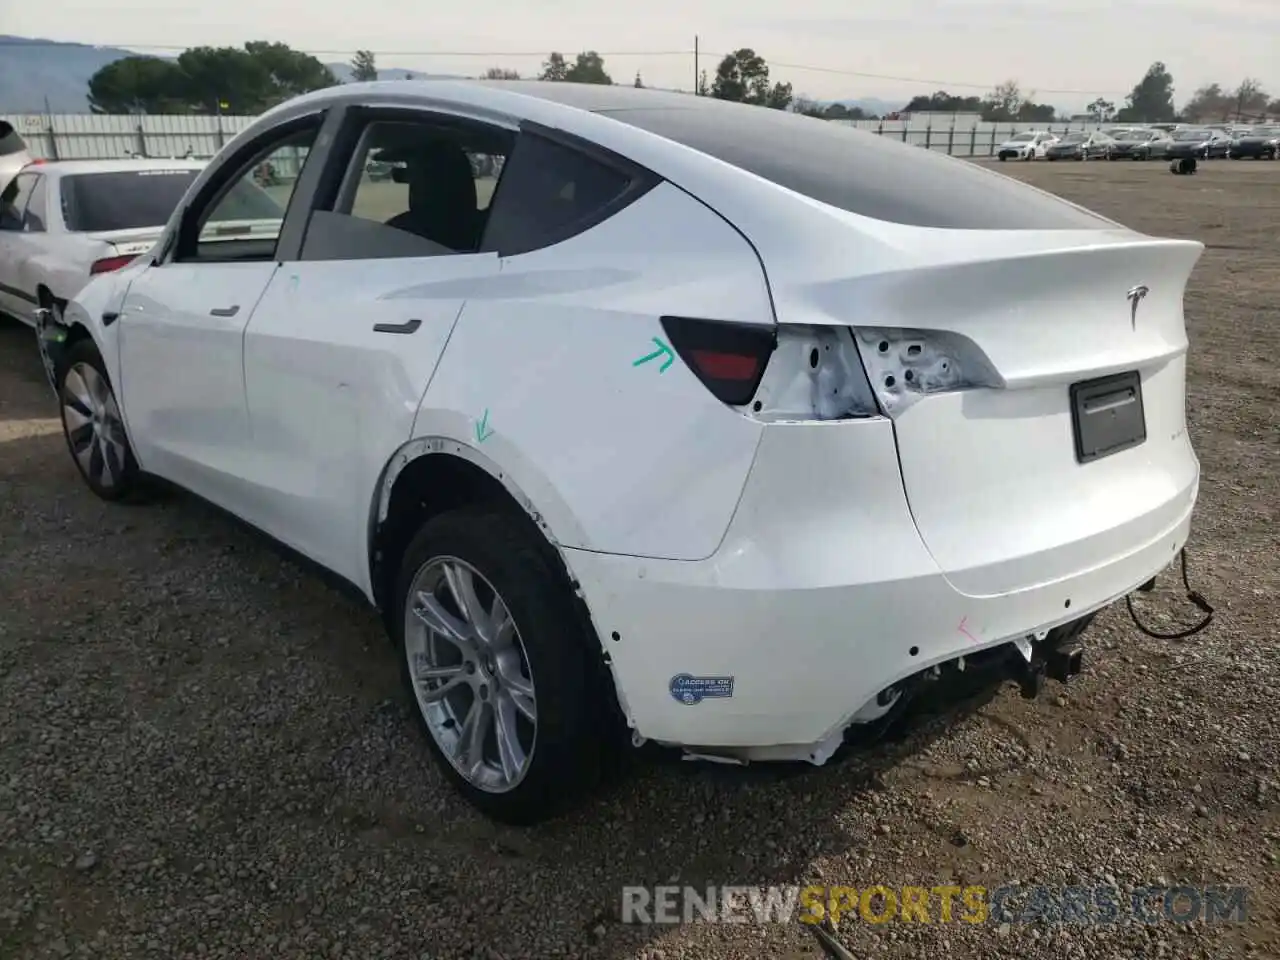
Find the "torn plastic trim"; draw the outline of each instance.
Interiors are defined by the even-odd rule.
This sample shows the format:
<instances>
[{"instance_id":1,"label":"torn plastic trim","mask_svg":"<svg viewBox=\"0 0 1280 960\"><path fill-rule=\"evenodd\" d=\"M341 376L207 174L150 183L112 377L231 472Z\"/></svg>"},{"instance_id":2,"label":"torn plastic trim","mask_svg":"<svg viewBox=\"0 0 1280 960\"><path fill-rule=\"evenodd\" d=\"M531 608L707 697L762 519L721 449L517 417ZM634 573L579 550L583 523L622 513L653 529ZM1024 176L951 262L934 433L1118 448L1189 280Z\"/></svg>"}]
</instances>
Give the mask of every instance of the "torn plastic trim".
<instances>
[{"instance_id":1,"label":"torn plastic trim","mask_svg":"<svg viewBox=\"0 0 1280 960\"><path fill-rule=\"evenodd\" d=\"M54 311L45 307L39 307L34 314L38 348L49 385L54 392L58 394L57 375L57 366L71 330L71 326L59 320Z\"/></svg>"},{"instance_id":2,"label":"torn plastic trim","mask_svg":"<svg viewBox=\"0 0 1280 960\"><path fill-rule=\"evenodd\" d=\"M370 518L367 546L369 557L374 558L378 531L387 519L396 481L410 465L422 457L441 454L457 457L482 470L498 482L534 523L556 555L568 578L576 603L594 632L599 645L602 659L612 679L616 700L629 730L637 731L637 725L624 693L613 659L605 642L605 636L591 610L580 582L546 519L530 497L511 478L508 472L500 469L490 459L468 444L445 436L431 435L409 440L395 452L384 469L380 484L377 505Z\"/></svg>"},{"instance_id":3,"label":"torn plastic trim","mask_svg":"<svg viewBox=\"0 0 1280 960\"><path fill-rule=\"evenodd\" d=\"M875 394L884 410L891 416L904 410L926 395L980 388L1003 389L1007 384L979 346L966 336L950 331L897 328L860 327L855 330L857 346Z\"/></svg>"}]
</instances>

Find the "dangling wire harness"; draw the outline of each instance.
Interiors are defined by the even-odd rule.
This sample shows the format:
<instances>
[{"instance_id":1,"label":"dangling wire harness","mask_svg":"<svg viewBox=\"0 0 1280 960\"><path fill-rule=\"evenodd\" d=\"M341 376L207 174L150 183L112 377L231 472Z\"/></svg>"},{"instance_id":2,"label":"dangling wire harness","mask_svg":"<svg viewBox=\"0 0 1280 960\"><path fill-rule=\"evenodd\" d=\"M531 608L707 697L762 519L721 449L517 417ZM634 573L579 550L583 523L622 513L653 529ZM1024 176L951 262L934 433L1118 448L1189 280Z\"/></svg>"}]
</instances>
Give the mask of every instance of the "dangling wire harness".
<instances>
[{"instance_id":1,"label":"dangling wire harness","mask_svg":"<svg viewBox=\"0 0 1280 960\"><path fill-rule=\"evenodd\" d=\"M1189 582L1187 554L1185 546L1179 553L1182 581L1187 599L1204 614L1203 619L1193 627L1178 632L1163 633L1152 630L1141 622L1134 608L1131 595L1126 596L1125 601L1130 615L1135 625L1143 634L1156 639L1175 641L1189 638L1198 634L1208 627L1213 620L1215 612L1214 608L1202 594L1192 588ZM1154 587L1154 579L1151 584L1138 589L1148 593Z\"/></svg>"}]
</instances>

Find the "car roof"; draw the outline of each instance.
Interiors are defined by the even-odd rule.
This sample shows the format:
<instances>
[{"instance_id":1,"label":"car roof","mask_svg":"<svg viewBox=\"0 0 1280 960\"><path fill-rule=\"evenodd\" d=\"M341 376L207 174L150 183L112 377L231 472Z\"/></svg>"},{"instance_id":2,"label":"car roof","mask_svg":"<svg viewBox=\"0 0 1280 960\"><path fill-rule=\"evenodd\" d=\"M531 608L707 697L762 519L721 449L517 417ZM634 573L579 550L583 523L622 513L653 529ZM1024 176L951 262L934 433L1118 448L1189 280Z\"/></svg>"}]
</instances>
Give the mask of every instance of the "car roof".
<instances>
[{"instance_id":1,"label":"car roof","mask_svg":"<svg viewBox=\"0 0 1280 960\"><path fill-rule=\"evenodd\" d=\"M181 169L201 170L207 161L184 159L141 159L97 160L51 160L30 164L23 172L39 172L54 176L62 176L99 173L118 173L162 169L166 170Z\"/></svg>"},{"instance_id":2,"label":"car roof","mask_svg":"<svg viewBox=\"0 0 1280 960\"><path fill-rule=\"evenodd\" d=\"M751 235L796 229L793 224L817 216L826 225L832 212L890 224L955 229L1018 229L1053 222L1056 229L1117 229L1116 225L1083 209L969 163L838 122L818 120L795 113L684 93L623 86L534 81L417 80L349 83L302 95L268 111L239 133L227 149L233 151L271 130L333 108L442 109L513 129L526 122L563 131L634 162L702 200ZM210 167L195 187L214 174Z\"/></svg>"}]
</instances>

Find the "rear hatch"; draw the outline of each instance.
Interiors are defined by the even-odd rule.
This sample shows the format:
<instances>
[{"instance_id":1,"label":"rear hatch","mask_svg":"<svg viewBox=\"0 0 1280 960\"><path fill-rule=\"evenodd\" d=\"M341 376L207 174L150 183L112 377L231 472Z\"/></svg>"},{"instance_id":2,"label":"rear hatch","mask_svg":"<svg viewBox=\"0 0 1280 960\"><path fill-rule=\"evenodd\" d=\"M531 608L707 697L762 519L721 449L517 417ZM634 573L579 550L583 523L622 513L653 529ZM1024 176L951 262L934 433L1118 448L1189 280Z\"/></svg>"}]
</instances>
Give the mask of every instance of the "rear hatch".
<instances>
[{"instance_id":1,"label":"rear hatch","mask_svg":"<svg viewBox=\"0 0 1280 960\"><path fill-rule=\"evenodd\" d=\"M1010 235L983 238L971 234L932 249L933 264L820 283L810 289L833 315L847 315L873 388L894 423L905 491L922 539L956 589L971 596L997 595L1052 582L1116 559L1165 533L1190 507L1198 469L1186 435L1184 394L1186 341L1182 305L1185 283L1203 248L1197 243L1138 238L1085 243L1083 237L1050 241L1042 249L1008 251Z\"/></svg>"},{"instance_id":2,"label":"rear hatch","mask_svg":"<svg viewBox=\"0 0 1280 960\"><path fill-rule=\"evenodd\" d=\"M1053 582L1107 564L1148 544L1180 521L1194 500L1199 468L1187 439L1184 415L1184 288L1203 248L1199 243L1154 239L991 170L833 123L700 98L685 98L680 108L618 110L613 117L723 162L704 169L690 162L673 172L752 240L762 261L774 303L777 345L765 365L735 365L755 377L757 393L744 412L764 418L772 408L801 409L785 392L789 366L812 370L803 419L839 420L881 411L893 421L904 488L921 537L957 591L973 596L1000 595ZM797 335L813 345L787 352ZM828 342L804 332L817 328L830 332Z\"/></svg>"}]
</instances>

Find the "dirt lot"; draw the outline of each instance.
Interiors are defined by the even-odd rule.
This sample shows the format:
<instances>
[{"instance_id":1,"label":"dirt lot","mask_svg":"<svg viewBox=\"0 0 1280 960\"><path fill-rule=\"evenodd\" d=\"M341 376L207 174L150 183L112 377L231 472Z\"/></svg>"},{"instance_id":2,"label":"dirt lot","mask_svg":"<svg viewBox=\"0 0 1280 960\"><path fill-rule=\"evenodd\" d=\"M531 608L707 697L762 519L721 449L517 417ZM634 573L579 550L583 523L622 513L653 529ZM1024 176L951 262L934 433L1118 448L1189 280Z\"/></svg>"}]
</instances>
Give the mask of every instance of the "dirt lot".
<instances>
[{"instance_id":1,"label":"dirt lot","mask_svg":"<svg viewBox=\"0 0 1280 960\"><path fill-rule=\"evenodd\" d=\"M0 322L0 957L311 958L452 957L813 957L814 942L800 926L627 927L616 921L623 884L984 884L1240 884L1252 887L1248 924L1117 926L843 923L840 933L858 957L1212 958L1280 955L1280 899L1271 887L1280 861L1280 590L1277 583L1277 470L1280 466L1280 164L1213 162L1188 179L1151 164L1005 164L1001 168L1150 233L1202 239L1208 246L1186 301L1192 341L1189 419L1205 473L1192 552L1192 583L1220 607L1219 623L1186 644L1153 641L1134 631L1122 608L1105 613L1090 632L1089 671L1075 683L1025 702L1012 687L949 718L916 723L907 737L831 767L794 776L726 773L685 764L648 763L576 816L530 832L494 828L459 803L431 765L398 690L394 661L373 615L189 497L146 508L106 507L74 475L28 330ZM1179 601L1170 581L1144 607L1157 625L1174 623L1159 608Z\"/></svg>"}]
</instances>

